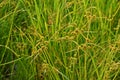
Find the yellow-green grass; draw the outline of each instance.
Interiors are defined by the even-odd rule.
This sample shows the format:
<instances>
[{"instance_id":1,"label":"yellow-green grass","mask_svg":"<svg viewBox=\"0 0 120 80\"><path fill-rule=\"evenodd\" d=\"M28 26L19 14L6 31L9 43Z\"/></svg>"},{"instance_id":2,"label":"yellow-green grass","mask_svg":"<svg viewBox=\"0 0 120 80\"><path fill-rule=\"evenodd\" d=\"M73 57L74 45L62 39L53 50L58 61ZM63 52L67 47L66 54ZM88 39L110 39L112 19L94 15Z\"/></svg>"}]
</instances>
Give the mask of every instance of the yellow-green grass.
<instances>
[{"instance_id":1,"label":"yellow-green grass","mask_svg":"<svg viewBox=\"0 0 120 80\"><path fill-rule=\"evenodd\" d=\"M0 58L0 80L7 80L5 79L14 80L119 80L120 78L120 14L120 0L0 0Z\"/></svg>"}]
</instances>

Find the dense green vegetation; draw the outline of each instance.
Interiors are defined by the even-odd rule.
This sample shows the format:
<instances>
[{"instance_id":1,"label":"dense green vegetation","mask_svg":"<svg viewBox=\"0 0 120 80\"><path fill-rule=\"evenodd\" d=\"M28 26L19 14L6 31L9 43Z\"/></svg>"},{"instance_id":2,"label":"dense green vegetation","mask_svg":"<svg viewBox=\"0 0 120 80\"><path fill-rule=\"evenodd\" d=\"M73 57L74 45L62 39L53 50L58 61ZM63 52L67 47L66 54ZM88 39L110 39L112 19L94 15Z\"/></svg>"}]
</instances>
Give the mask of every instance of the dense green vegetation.
<instances>
[{"instance_id":1,"label":"dense green vegetation","mask_svg":"<svg viewBox=\"0 0 120 80\"><path fill-rule=\"evenodd\" d=\"M0 80L120 80L120 0L0 0Z\"/></svg>"}]
</instances>

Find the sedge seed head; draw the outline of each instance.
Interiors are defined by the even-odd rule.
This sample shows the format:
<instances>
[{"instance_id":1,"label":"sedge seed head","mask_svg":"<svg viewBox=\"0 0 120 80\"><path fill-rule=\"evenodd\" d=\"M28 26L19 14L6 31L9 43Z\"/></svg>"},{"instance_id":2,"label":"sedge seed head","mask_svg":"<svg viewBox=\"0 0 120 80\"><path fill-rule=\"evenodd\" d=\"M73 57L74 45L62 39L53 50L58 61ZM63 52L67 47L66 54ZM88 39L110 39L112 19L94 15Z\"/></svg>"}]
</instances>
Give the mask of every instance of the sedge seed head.
<instances>
[{"instance_id":1,"label":"sedge seed head","mask_svg":"<svg viewBox=\"0 0 120 80\"><path fill-rule=\"evenodd\" d=\"M42 46L41 48L42 50L46 50L48 48L46 46Z\"/></svg>"},{"instance_id":2,"label":"sedge seed head","mask_svg":"<svg viewBox=\"0 0 120 80\"><path fill-rule=\"evenodd\" d=\"M96 15L93 15L93 19L96 19Z\"/></svg>"}]
</instances>

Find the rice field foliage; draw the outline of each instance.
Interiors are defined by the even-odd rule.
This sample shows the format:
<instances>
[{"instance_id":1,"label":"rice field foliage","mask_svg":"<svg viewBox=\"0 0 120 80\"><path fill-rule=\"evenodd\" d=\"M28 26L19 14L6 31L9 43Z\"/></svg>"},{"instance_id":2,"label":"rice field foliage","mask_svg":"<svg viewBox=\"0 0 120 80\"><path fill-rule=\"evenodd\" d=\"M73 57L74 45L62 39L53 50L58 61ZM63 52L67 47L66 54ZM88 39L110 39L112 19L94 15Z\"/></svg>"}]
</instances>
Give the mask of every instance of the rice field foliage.
<instances>
[{"instance_id":1,"label":"rice field foliage","mask_svg":"<svg viewBox=\"0 0 120 80\"><path fill-rule=\"evenodd\" d=\"M0 80L119 80L120 78L120 0L0 0L0 58Z\"/></svg>"}]
</instances>

